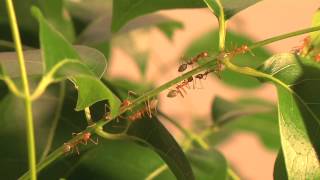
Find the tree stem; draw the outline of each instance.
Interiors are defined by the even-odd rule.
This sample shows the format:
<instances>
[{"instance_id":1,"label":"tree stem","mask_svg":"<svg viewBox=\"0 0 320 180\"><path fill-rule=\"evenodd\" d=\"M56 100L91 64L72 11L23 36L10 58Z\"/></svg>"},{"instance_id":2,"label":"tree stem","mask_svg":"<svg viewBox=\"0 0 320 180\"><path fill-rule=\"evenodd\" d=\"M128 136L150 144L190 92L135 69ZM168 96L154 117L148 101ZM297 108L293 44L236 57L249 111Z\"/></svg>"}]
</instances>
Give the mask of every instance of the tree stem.
<instances>
[{"instance_id":1,"label":"tree stem","mask_svg":"<svg viewBox=\"0 0 320 180\"><path fill-rule=\"evenodd\" d=\"M281 40L296 36L320 30L320 26L316 26L316 27L307 28L296 31L290 32L291 33L286 33L281 35L275 36L271 38L266 39L255 43L249 46L250 49L252 49L267 45L268 44Z\"/></svg>"},{"instance_id":2,"label":"tree stem","mask_svg":"<svg viewBox=\"0 0 320 180\"><path fill-rule=\"evenodd\" d=\"M219 28L219 51L221 52L225 50L225 44L226 32L226 28L227 20L226 22L225 17L224 10L222 4L220 0L216 0L217 5L218 3L219 9L219 13L220 13L218 18Z\"/></svg>"},{"instance_id":3,"label":"tree stem","mask_svg":"<svg viewBox=\"0 0 320 180\"><path fill-rule=\"evenodd\" d=\"M37 179L36 168L36 155L34 133L33 119L32 110L32 102L30 97L30 93L27 74L25 64L21 40L20 41L20 36L18 28L18 24L16 18L14 7L12 1L13 0L7 0L6 3L10 21L11 30L13 34L14 41L16 50L18 57L19 64L23 87L25 106L27 134L28 150L28 159L29 167L31 174L31 178L32 180L36 180Z\"/></svg>"}]
</instances>

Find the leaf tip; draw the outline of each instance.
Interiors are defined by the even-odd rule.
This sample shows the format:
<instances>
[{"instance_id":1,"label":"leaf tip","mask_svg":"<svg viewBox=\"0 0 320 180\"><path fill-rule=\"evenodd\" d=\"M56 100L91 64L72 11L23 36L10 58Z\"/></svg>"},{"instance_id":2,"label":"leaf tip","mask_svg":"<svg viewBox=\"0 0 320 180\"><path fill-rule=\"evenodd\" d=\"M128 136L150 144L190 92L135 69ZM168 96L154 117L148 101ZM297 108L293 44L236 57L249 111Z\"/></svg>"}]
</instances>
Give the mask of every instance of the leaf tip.
<instances>
[{"instance_id":1,"label":"leaf tip","mask_svg":"<svg viewBox=\"0 0 320 180\"><path fill-rule=\"evenodd\" d=\"M32 6L30 10L32 15L37 19L40 20L38 19L42 17L42 15L41 10L37 7L36 6Z\"/></svg>"}]
</instances>

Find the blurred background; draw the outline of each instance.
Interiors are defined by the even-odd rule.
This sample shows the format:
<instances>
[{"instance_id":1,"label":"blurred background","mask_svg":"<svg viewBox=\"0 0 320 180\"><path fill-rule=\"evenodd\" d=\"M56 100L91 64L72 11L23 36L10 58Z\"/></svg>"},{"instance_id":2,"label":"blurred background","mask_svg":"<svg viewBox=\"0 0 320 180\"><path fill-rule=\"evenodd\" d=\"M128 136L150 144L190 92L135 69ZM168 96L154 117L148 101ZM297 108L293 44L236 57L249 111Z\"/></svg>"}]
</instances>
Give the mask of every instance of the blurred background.
<instances>
[{"instance_id":1,"label":"blurred background","mask_svg":"<svg viewBox=\"0 0 320 180\"><path fill-rule=\"evenodd\" d=\"M179 60L186 50L192 43L217 27L217 23L216 19L208 9L190 9L185 10L168 10L155 13L164 16L168 17L183 23L183 29L176 30L171 40L165 38L164 34L154 27L147 35L139 30L132 32L137 47L141 50L148 49L150 54L146 77L148 81L152 81L156 86L160 85L178 76L177 69L179 65ZM265 0L254 5L242 11L230 20L228 24L228 28L235 32L248 37L254 41L258 41L267 38L284 33L293 31L304 28L310 27L313 14L320 7L319 0L297 1L299 0L285 0L278 1L274 0ZM190 127L194 119L198 119L199 124L209 121L210 117L212 100L215 96L219 96L230 101L246 97L258 97L276 103L276 91L270 84L266 84L260 87L247 90L239 88L233 88L221 82L216 78L212 76L202 82L204 89L189 90L185 98L177 97L172 99L166 97L166 91L161 94L161 110L177 120L186 128ZM229 139L218 146L227 159L235 169L244 179L253 180L267 180L272 179L274 162L278 152L265 148L257 136L249 132L241 131L233 134ZM115 77L122 77L130 79L134 81L141 81L144 77L141 76L132 58L121 48L113 47L109 72L110 76ZM302 40L306 36L300 36L276 42L265 47L273 53L289 52L292 48L301 44ZM177 139L181 136L172 126L167 125L176 135ZM264 127L268 132L269 127Z\"/></svg>"}]
</instances>

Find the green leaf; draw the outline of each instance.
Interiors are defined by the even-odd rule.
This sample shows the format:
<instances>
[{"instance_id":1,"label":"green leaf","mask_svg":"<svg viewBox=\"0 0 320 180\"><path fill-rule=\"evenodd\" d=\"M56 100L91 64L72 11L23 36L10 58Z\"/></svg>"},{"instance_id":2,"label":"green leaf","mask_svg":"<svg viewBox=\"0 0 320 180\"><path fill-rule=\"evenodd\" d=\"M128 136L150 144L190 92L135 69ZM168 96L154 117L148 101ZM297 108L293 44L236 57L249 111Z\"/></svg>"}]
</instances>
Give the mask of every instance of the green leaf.
<instances>
[{"instance_id":1,"label":"green leaf","mask_svg":"<svg viewBox=\"0 0 320 180\"><path fill-rule=\"evenodd\" d=\"M188 152L188 159L189 159L196 177L196 179L210 179L223 180L227 179L227 162L223 155L218 151L213 149L206 151L198 149L191 150L193 151Z\"/></svg>"},{"instance_id":2,"label":"green leaf","mask_svg":"<svg viewBox=\"0 0 320 180\"><path fill-rule=\"evenodd\" d=\"M274 180L286 180L288 179L284 159L282 150L280 148L280 150L277 156L274 167L274 172L273 174Z\"/></svg>"},{"instance_id":3,"label":"green leaf","mask_svg":"<svg viewBox=\"0 0 320 180\"><path fill-rule=\"evenodd\" d=\"M75 80L75 85L77 88L79 93L78 94L78 99L76 109L78 111L83 109L86 107L90 106L96 102L104 100L108 97L109 103L111 110L111 117L116 117L114 116L118 114L121 102L100 80L94 77L90 76L78 76Z\"/></svg>"},{"instance_id":4,"label":"green leaf","mask_svg":"<svg viewBox=\"0 0 320 180\"><path fill-rule=\"evenodd\" d=\"M159 15L152 15L154 14L144 16L133 20L123 27L120 31L115 34L111 34L111 33L110 29L106 29L107 26L108 28L111 24L111 14L106 14L104 13L97 18L92 21L81 33L78 38L77 42L82 44L91 45L98 44L106 41L110 41L111 37L115 38L113 37L121 36L130 32L137 29L148 29L154 26L156 26L164 23L165 24L173 24L171 25L177 27L183 25L179 22L167 17Z\"/></svg>"},{"instance_id":5,"label":"green leaf","mask_svg":"<svg viewBox=\"0 0 320 180\"><path fill-rule=\"evenodd\" d=\"M25 0L21 1L15 1L14 4L17 19L20 33L22 40L23 44L33 47L39 47L38 38L38 25L36 20L32 16L29 9L33 6L38 6L44 12L44 16L48 19L48 21L54 25L68 40L73 41L74 37L74 33L73 26L72 22L69 16L68 10L64 8L64 4L63 0L45 0L47 1L39 0ZM2 35L1 39L4 39L12 42L9 21L5 4L5 0L0 0L0 4L3 4L0 7L0 34Z\"/></svg>"},{"instance_id":6,"label":"green leaf","mask_svg":"<svg viewBox=\"0 0 320 180\"><path fill-rule=\"evenodd\" d=\"M80 68L84 66L88 66L82 71L87 71L87 74L95 74L95 76L100 77L102 76L105 70L106 62L106 58L98 51L92 48L84 46L73 46L73 47L81 57L80 61L69 59L65 59L62 61L67 61L75 64L79 64ZM26 50L28 51L23 51L28 75L43 75L44 71L43 70L44 65L43 64L44 60L42 59L40 50ZM17 54L14 52L2 52L0 55L0 63L5 71L7 75L13 78L20 77L20 71L19 67ZM72 66L67 68L77 68L79 65ZM69 63L63 62L67 64Z\"/></svg>"},{"instance_id":7,"label":"green leaf","mask_svg":"<svg viewBox=\"0 0 320 180\"><path fill-rule=\"evenodd\" d=\"M201 37L195 40L186 50L183 56L190 57L194 56L203 51L208 51L210 55L218 52L219 50L218 46L219 38L219 34L217 30L214 30L207 33ZM224 70L221 75L222 81L229 85L236 87L243 88L252 88L259 87L261 84L257 79L250 77L228 70ZM252 56L249 52L243 55L236 56L232 61L236 64L240 66L247 66L255 68L259 66L264 60L270 56L269 52L262 48L257 48L251 51L256 56ZM226 37L226 50L233 50L237 45L238 47L244 44L253 44L252 40L242 35L232 32L227 32Z\"/></svg>"},{"instance_id":8,"label":"green leaf","mask_svg":"<svg viewBox=\"0 0 320 180\"><path fill-rule=\"evenodd\" d=\"M55 77L55 71L62 70L66 64L70 65L69 61L63 64L64 59L72 59L73 61L71 64L75 66L74 68L76 73L71 72L72 77L69 78L74 82L79 92L77 105L76 110L81 110L99 101L104 100L108 98L111 109L111 114L112 118L118 112L120 104L120 100L115 96L111 92L107 87L103 85L99 78L101 75L97 77L90 73L89 65L86 70L85 66L79 66L75 61L80 61L80 56L72 46L65 40L63 36L56 31L44 18L41 13L39 9L33 7L32 12L39 22L40 26L40 37L42 52L44 58L44 62L45 66L44 69L45 75L49 75L54 74L51 76ZM69 67L67 70L63 71L63 75L70 74ZM88 59L87 62L91 62Z\"/></svg>"},{"instance_id":9,"label":"green leaf","mask_svg":"<svg viewBox=\"0 0 320 180\"><path fill-rule=\"evenodd\" d=\"M58 32L54 29L54 27L49 24L43 16L41 12L38 8L34 7L31 8L33 14L37 19L39 23L40 27L40 43L42 50L42 57L43 55L45 61L44 62L45 66L44 67L44 72L48 72L49 71L60 61L67 58L70 59L80 59L80 57L77 53L72 47L70 43Z\"/></svg>"},{"instance_id":10,"label":"green leaf","mask_svg":"<svg viewBox=\"0 0 320 180\"><path fill-rule=\"evenodd\" d=\"M139 180L144 179L155 169L160 166L163 162L159 156L148 148L144 147L128 141L115 141L105 140L103 138L97 146L92 146L90 150L82 154L77 163L72 166L68 167L74 169L68 174L64 176L70 179L110 179L125 180L129 179L134 180ZM169 170L168 172L173 178L174 176Z\"/></svg>"},{"instance_id":11,"label":"green leaf","mask_svg":"<svg viewBox=\"0 0 320 180\"><path fill-rule=\"evenodd\" d=\"M142 49L137 46L141 41L150 39L149 34L151 28L160 26L165 33L169 36L172 36L174 31L179 28L182 24L169 18L159 15L149 15L138 18L130 22L123 27L118 33L112 34L110 30L105 28L111 25L111 14L104 14L92 21L82 32L77 39L77 43L85 44L92 47L97 48L103 52L108 58L110 45L106 45L109 43L113 46L119 47L122 49L132 57L133 57L142 75L144 75L146 70L147 62L149 55L147 48ZM112 36L112 42L110 41Z\"/></svg>"},{"instance_id":12,"label":"green leaf","mask_svg":"<svg viewBox=\"0 0 320 180\"><path fill-rule=\"evenodd\" d=\"M289 179L320 179L320 167L318 158L320 154L320 127L319 112L320 96L318 95L320 90L319 82L320 72L320 64L314 62L308 59L298 57L292 54L280 54L272 57L266 61L264 65L260 68L262 71L271 75L282 82L277 84L276 85L278 93L278 112L282 149Z\"/></svg>"},{"instance_id":13,"label":"green leaf","mask_svg":"<svg viewBox=\"0 0 320 180\"><path fill-rule=\"evenodd\" d=\"M25 111L23 99L15 96L9 92L6 92L0 102L0 145L2 148L0 152L0 161L5 164L7 164L0 169L0 174L5 175L5 179L18 179L19 176L28 170L27 148L26 135L26 130L24 121L25 119ZM57 105L59 101L57 97L58 95L58 90L56 85L52 85L48 89L40 98L33 102L33 111L35 122L35 132L38 136L35 136L37 147L36 145L37 160L40 157L48 141L48 135L53 125L52 124L57 109ZM29 78L30 85L35 84L34 78ZM1 95L5 90L2 85L1 88Z\"/></svg>"},{"instance_id":14,"label":"green leaf","mask_svg":"<svg viewBox=\"0 0 320 180\"><path fill-rule=\"evenodd\" d=\"M179 29L183 29L184 27L184 25L180 22L176 21L172 21L170 22L164 22L157 25L157 26L164 34L168 39L172 41L173 39L174 32Z\"/></svg>"},{"instance_id":15,"label":"green leaf","mask_svg":"<svg viewBox=\"0 0 320 180\"><path fill-rule=\"evenodd\" d=\"M225 19L229 19L230 18L237 13L255 4L262 0L224 0L220 0L224 10ZM203 0L207 5L212 12L218 17L219 17L220 11L219 7L216 1L217 0Z\"/></svg>"},{"instance_id":16,"label":"green leaf","mask_svg":"<svg viewBox=\"0 0 320 180\"><path fill-rule=\"evenodd\" d=\"M4 79L3 78L5 75L1 62L0 65L0 79Z\"/></svg>"},{"instance_id":17,"label":"green leaf","mask_svg":"<svg viewBox=\"0 0 320 180\"><path fill-rule=\"evenodd\" d=\"M221 131L213 135L209 138L211 142L215 144L220 142L231 135L232 133L242 131L249 132L253 133L259 137L266 147L276 150L279 148L280 144L279 132L277 118L277 111L276 106L272 104L261 99L240 99L235 102L231 102L223 99L219 97L215 97L212 107L211 114L212 112L213 123L220 127L221 127Z\"/></svg>"},{"instance_id":18,"label":"green leaf","mask_svg":"<svg viewBox=\"0 0 320 180\"><path fill-rule=\"evenodd\" d=\"M205 5L202 1L196 0L164 0L158 1L138 0L118 0L113 2L112 27L111 25L112 32L116 32L120 30L128 21L142 15L160 10L168 9L185 8L196 8L205 7Z\"/></svg>"},{"instance_id":19,"label":"green leaf","mask_svg":"<svg viewBox=\"0 0 320 180\"><path fill-rule=\"evenodd\" d=\"M200 149L194 149L187 153L187 156L191 165L196 179L209 179L222 180L226 180L227 178L227 162L223 155L218 151L213 149L211 149L207 151ZM172 179L174 179L171 174L171 171L167 170L162 172L159 176L155 178L155 180Z\"/></svg>"},{"instance_id":20,"label":"green leaf","mask_svg":"<svg viewBox=\"0 0 320 180\"><path fill-rule=\"evenodd\" d=\"M68 12L64 7L64 1L62 0L47 0L45 1L40 0L36 1L38 2L40 8L44 14L44 15L49 21L60 33L64 35L64 36L69 42L73 42L75 39L75 34L71 18Z\"/></svg>"},{"instance_id":21,"label":"green leaf","mask_svg":"<svg viewBox=\"0 0 320 180\"><path fill-rule=\"evenodd\" d=\"M146 118L140 119L133 123L131 125L127 132L128 136L133 136L134 138L138 138L148 145L155 151L159 154L166 163L178 180L184 180L195 179L190 165L181 148L170 134L166 128L161 124L157 118L154 117L150 119Z\"/></svg>"}]
</instances>

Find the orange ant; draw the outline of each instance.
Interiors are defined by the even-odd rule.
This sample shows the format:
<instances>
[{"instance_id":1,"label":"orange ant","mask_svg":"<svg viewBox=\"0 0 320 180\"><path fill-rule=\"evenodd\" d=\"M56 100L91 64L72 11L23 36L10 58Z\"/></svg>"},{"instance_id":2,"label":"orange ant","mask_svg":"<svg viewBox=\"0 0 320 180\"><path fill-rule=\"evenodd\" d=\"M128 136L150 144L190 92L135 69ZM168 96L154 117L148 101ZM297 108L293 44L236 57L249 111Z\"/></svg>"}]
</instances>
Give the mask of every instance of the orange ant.
<instances>
[{"instance_id":1,"label":"orange ant","mask_svg":"<svg viewBox=\"0 0 320 180\"><path fill-rule=\"evenodd\" d=\"M194 57L192 58L191 59L191 60L186 62L186 63L181 64L178 69L178 72L182 72L186 70L188 66L188 65L192 65L196 63L197 62L202 58L208 57L208 52L202 52L200 53Z\"/></svg>"},{"instance_id":2,"label":"orange ant","mask_svg":"<svg viewBox=\"0 0 320 180\"><path fill-rule=\"evenodd\" d=\"M157 103L158 101L157 100L153 100L150 102L148 101L147 105L141 109L127 117L129 121L135 121L142 118L145 114L146 113L148 114L149 118L152 118L152 113L151 111L153 108L156 112Z\"/></svg>"},{"instance_id":3,"label":"orange ant","mask_svg":"<svg viewBox=\"0 0 320 180\"><path fill-rule=\"evenodd\" d=\"M310 37L308 36L304 38L303 41L302 45L300 46L294 47L292 50L293 52L299 55L301 55L303 52L304 48L309 46L310 42Z\"/></svg>"},{"instance_id":4,"label":"orange ant","mask_svg":"<svg viewBox=\"0 0 320 180\"><path fill-rule=\"evenodd\" d=\"M129 100L129 98L131 95L135 95L137 94L132 91L128 91L128 95L126 99L123 100L120 106L120 111L122 111L133 103L131 102L133 101ZM109 106L106 104L105 105L105 112L104 119L109 120L111 120L110 114L107 113L106 110Z\"/></svg>"},{"instance_id":5,"label":"orange ant","mask_svg":"<svg viewBox=\"0 0 320 180\"><path fill-rule=\"evenodd\" d=\"M87 145L88 141L91 141L92 143L97 145L98 143L98 137L96 141L94 141L91 137L91 133L89 132L84 132L81 139L76 140L73 142L68 143L64 143L64 147L63 149L64 153L70 152L70 150L72 154L74 148L79 156L80 153L77 145L81 143L82 144ZM79 135L83 133L72 133L73 136Z\"/></svg>"},{"instance_id":6,"label":"orange ant","mask_svg":"<svg viewBox=\"0 0 320 180\"><path fill-rule=\"evenodd\" d=\"M122 101L120 108L120 110L122 110L131 105L133 103L131 102L133 101L129 100L129 97L134 95L134 96L138 95L136 93L132 91L128 91L128 95L127 98Z\"/></svg>"},{"instance_id":7,"label":"orange ant","mask_svg":"<svg viewBox=\"0 0 320 180\"><path fill-rule=\"evenodd\" d=\"M194 77L200 81L201 87L202 87L201 81L202 79L205 80L206 79L208 74L212 72L215 72L217 70L207 70L203 73L198 74Z\"/></svg>"},{"instance_id":8,"label":"orange ant","mask_svg":"<svg viewBox=\"0 0 320 180\"><path fill-rule=\"evenodd\" d=\"M176 97L179 93L184 99L183 91L186 95L186 90L183 88L186 87L190 89L189 83L193 81L194 79L191 75L189 78L184 80L179 84L176 85L175 89L169 91L167 95L167 97L171 97L169 98Z\"/></svg>"},{"instance_id":9,"label":"orange ant","mask_svg":"<svg viewBox=\"0 0 320 180\"><path fill-rule=\"evenodd\" d=\"M318 53L315 57L316 62L320 62L320 53Z\"/></svg>"},{"instance_id":10,"label":"orange ant","mask_svg":"<svg viewBox=\"0 0 320 180\"><path fill-rule=\"evenodd\" d=\"M198 80L204 79L205 80L208 74L212 72L214 72L214 70L206 70L202 75L201 73L196 75L195 78L200 79Z\"/></svg>"},{"instance_id":11,"label":"orange ant","mask_svg":"<svg viewBox=\"0 0 320 180\"><path fill-rule=\"evenodd\" d=\"M252 54L250 47L249 49L248 45L244 45L246 44L239 46L241 47L236 48L232 51L231 52L227 52L226 55L232 58L233 57L240 54L245 54L247 52L251 52Z\"/></svg>"}]
</instances>

